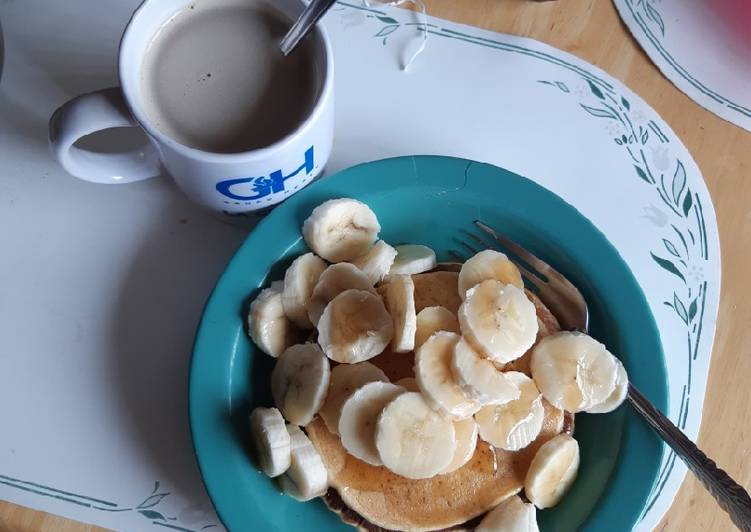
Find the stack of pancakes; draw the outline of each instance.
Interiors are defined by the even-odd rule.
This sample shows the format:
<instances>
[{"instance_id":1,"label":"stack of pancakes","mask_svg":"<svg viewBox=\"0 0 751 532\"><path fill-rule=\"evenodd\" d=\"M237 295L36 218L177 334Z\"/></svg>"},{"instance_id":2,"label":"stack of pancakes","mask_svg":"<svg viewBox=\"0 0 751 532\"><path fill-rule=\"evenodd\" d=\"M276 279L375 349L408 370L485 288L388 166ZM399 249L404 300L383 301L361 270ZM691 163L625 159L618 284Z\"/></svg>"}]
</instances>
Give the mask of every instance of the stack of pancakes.
<instances>
[{"instance_id":1,"label":"stack of pancakes","mask_svg":"<svg viewBox=\"0 0 751 532\"><path fill-rule=\"evenodd\" d=\"M559 410L543 400L545 415L542 431L535 441L524 449L514 452L495 449L486 442L479 439L474 457L462 467L450 473L419 480L406 479L381 466L372 466L350 455L343 447L338 436L330 432L320 417L316 417L306 428L307 434L319 452L328 471L331 488L324 498L330 509L340 514L343 520L364 530L407 530L411 531L460 530L473 527L474 521L505 499L520 492L530 463L538 448L552 437L564 431L571 433L573 429L573 415ZM456 313L462 301L458 292L458 273L451 271L435 271L414 276L416 312L430 306L442 306ZM400 354L387 352L369 360L384 371L392 382L405 377L413 377L414 353ZM557 320L534 294L527 292L536 309L539 326L538 340L561 329ZM529 350L524 356L500 369L529 373Z\"/></svg>"}]
</instances>

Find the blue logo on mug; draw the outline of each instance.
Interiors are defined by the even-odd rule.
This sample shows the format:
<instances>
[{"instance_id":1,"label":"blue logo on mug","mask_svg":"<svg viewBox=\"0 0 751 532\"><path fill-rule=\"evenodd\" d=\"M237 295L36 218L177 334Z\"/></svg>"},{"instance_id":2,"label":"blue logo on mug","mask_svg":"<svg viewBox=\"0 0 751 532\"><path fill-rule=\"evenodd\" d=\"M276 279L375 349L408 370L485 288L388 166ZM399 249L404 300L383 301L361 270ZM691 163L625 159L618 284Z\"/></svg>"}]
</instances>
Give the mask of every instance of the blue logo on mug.
<instances>
[{"instance_id":1,"label":"blue logo on mug","mask_svg":"<svg viewBox=\"0 0 751 532\"><path fill-rule=\"evenodd\" d=\"M237 178L229 179L216 183L216 190L223 195L233 200L242 201L258 200L267 196L285 191L285 181L295 176L304 170L306 174L310 174L314 169L314 147L312 146L306 150L304 157L304 162L301 166L291 173L285 176L281 169L273 171L268 176ZM250 186L250 194L244 195L238 192L233 192L231 188L246 184Z\"/></svg>"}]
</instances>

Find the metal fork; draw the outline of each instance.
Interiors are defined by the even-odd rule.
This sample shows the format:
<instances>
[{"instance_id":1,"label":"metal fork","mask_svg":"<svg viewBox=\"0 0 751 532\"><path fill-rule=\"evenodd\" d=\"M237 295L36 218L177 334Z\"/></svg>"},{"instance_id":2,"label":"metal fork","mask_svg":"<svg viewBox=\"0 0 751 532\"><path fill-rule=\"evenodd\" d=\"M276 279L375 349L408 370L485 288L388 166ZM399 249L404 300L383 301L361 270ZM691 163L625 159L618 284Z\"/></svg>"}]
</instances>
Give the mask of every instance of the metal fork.
<instances>
[{"instance_id":1,"label":"metal fork","mask_svg":"<svg viewBox=\"0 0 751 532\"><path fill-rule=\"evenodd\" d=\"M722 509L726 511L735 525L744 532L751 532L751 498L746 490L721 469L709 458L679 429L650 402L633 384L629 382L628 401L632 406L676 453L712 495ZM483 238L470 231L462 231L475 245L462 240L456 240L467 251L474 254L481 248L495 247L495 242L488 242L488 237L500 244L510 253L526 282L538 290L538 296L557 318L563 329L587 332L589 323L588 307L581 293L567 278L541 259L480 221L474 221L475 225L487 236ZM449 252L462 263L466 258L461 253Z\"/></svg>"}]
</instances>

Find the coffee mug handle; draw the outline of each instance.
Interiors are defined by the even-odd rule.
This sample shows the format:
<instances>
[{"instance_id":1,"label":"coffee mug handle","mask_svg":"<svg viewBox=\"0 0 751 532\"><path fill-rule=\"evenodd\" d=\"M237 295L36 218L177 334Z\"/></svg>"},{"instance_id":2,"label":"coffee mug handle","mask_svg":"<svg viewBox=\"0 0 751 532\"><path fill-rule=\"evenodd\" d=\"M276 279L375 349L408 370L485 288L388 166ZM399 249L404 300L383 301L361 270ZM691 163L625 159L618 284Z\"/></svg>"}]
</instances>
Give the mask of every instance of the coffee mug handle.
<instances>
[{"instance_id":1,"label":"coffee mug handle","mask_svg":"<svg viewBox=\"0 0 751 532\"><path fill-rule=\"evenodd\" d=\"M75 142L87 135L110 128L127 127L139 127L129 111L120 88L114 87L78 96L64 104L53 113L49 125L49 136L51 148L54 155L67 172L81 179L96 183L116 184L135 182L160 175L160 164L158 152L151 143L143 148L122 153L99 153L76 147Z\"/></svg>"}]
</instances>

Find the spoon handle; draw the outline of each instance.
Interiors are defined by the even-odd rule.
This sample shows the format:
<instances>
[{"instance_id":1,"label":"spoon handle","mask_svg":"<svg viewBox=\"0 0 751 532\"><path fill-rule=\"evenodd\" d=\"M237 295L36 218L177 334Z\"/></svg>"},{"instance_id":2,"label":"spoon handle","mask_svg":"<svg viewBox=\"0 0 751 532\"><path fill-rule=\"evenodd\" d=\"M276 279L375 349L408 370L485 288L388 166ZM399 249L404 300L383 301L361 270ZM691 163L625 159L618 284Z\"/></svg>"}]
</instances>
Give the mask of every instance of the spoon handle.
<instances>
[{"instance_id":1,"label":"spoon handle","mask_svg":"<svg viewBox=\"0 0 751 532\"><path fill-rule=\"evenodd\" d=\"M299 42L328 10L335 2L335 0L311 0L294 24L280 42L280 48L283 55L286 56L294 49Z\"/></svg>"}]
</instances>

